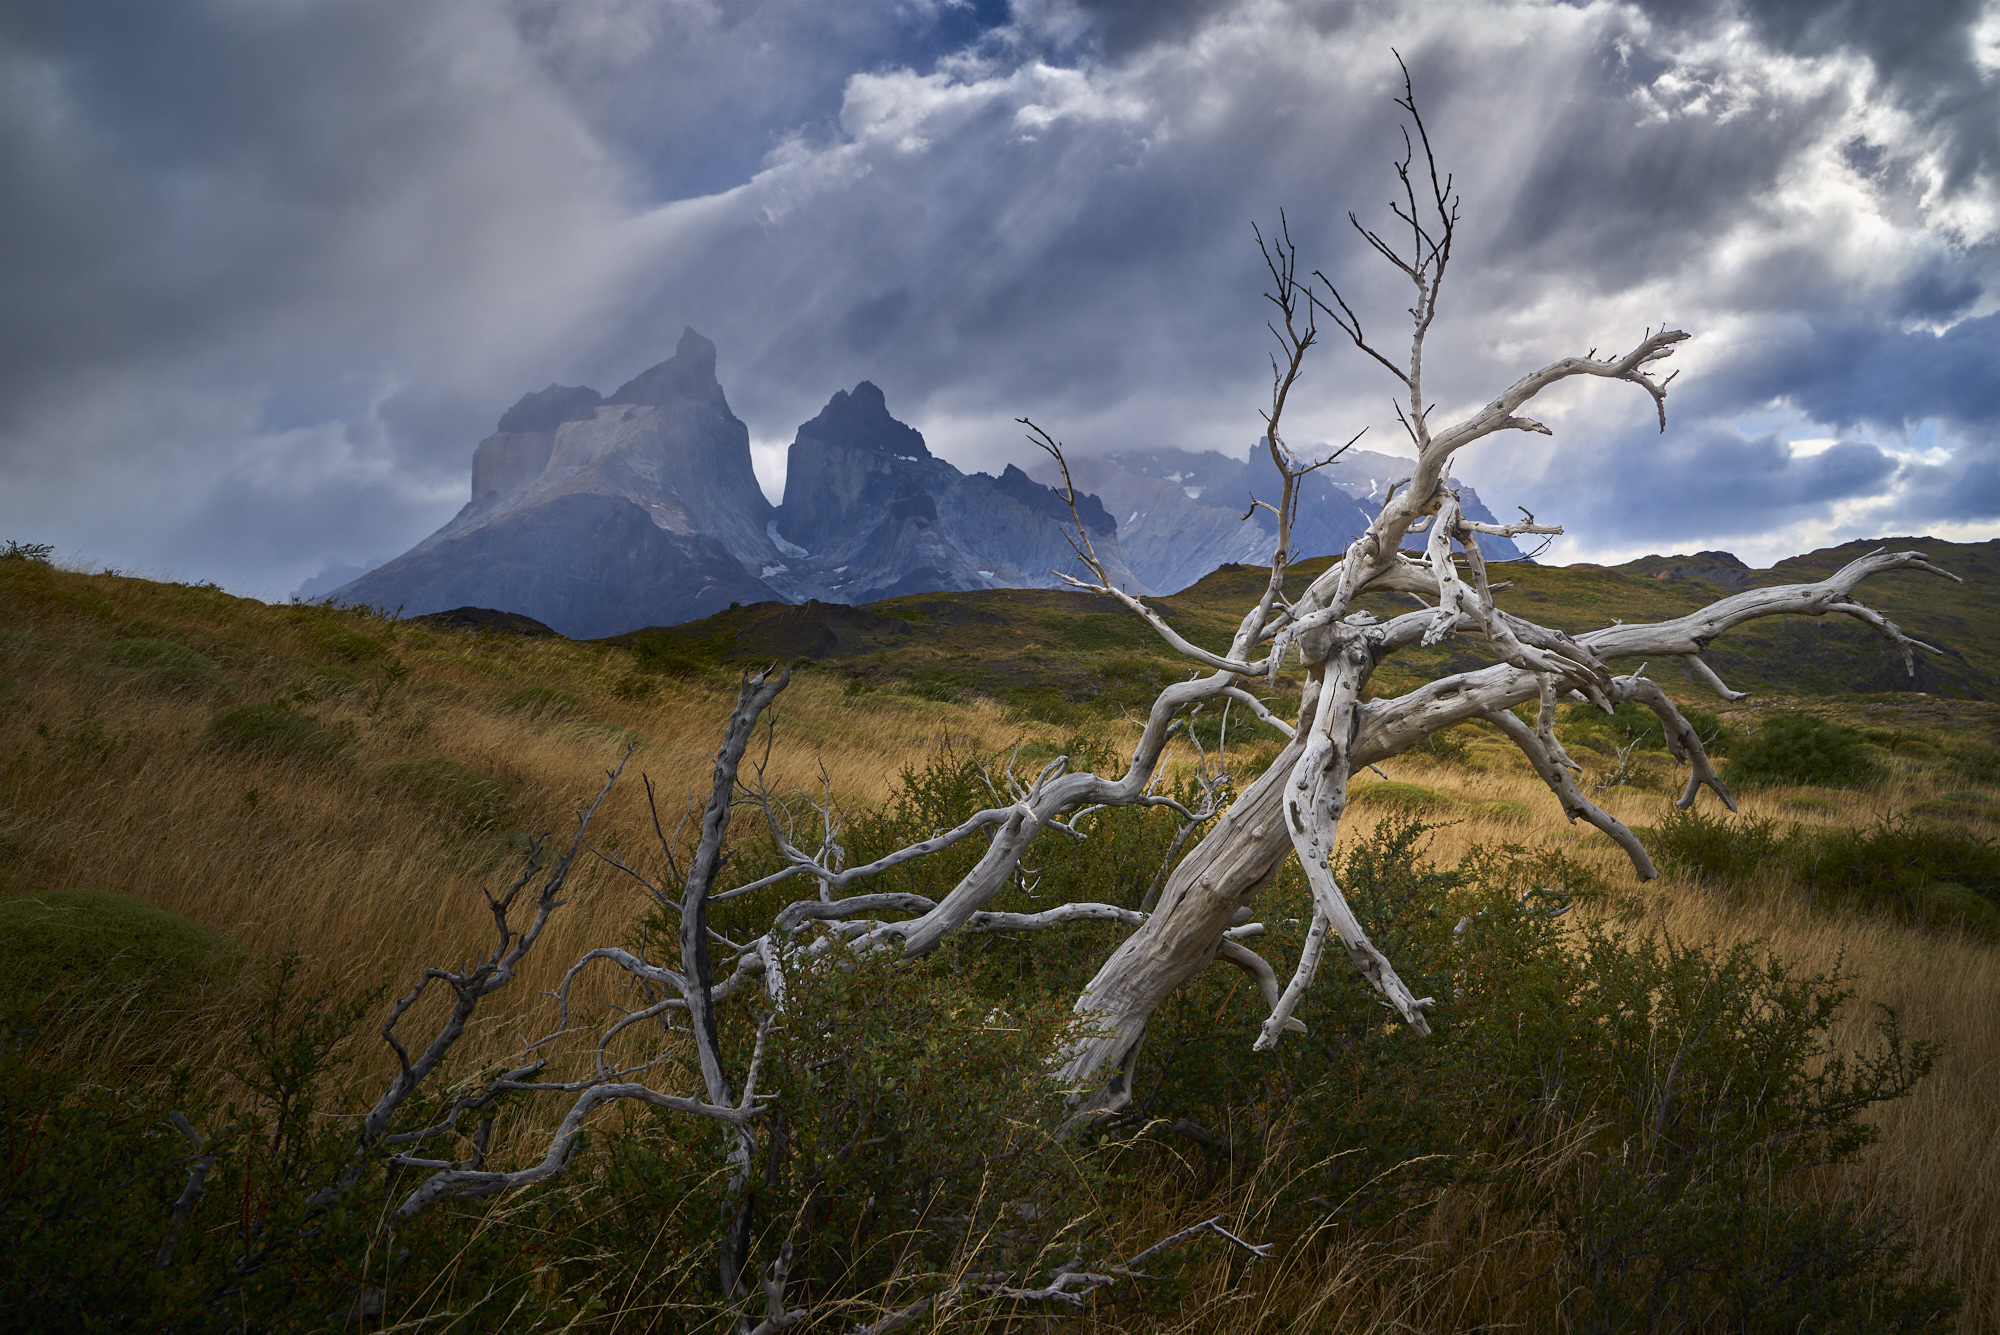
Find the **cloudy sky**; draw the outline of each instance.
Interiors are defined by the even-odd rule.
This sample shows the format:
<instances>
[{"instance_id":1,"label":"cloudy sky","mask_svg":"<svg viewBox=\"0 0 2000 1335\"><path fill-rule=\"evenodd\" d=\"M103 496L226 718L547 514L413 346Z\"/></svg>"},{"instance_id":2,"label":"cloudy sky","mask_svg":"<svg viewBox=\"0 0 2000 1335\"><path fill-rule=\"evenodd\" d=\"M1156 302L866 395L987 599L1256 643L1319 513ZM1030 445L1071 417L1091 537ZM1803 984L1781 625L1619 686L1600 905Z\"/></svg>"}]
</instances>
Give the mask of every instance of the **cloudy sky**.
<instances>
[{"instance_id":1,"label":"cloudy sky","mask_svg":"<svg viewBox=\"0 0 2000 1335\"><path fill-rule=\"evenodd\" d=\"M1159 445L1244 452L1267 387L1261 267L1250 229L1287 216L1307 267L1325 270L1386 340L1408 298L1346 223L1388 221L1403 53L1439 152L1463 191L1463 227L1427 369L1441 418L1556 357L1627 346L1664 321L1688 330L1664 436L1631 386L1559 387L1536 406L1556 434L1491 438L1458 469L1500 510L1521 504L1569 530L1553 557L1589 561L1723 546L1757 563L1850 537L1927 533L1967 540L2000 536L2000 3L1995 0L1638 0L1628 3L1277 3L1272 0L678 0L648 3L12 1L0 13L0 539L53 543L62 559L281 597L326 565L386 559L431 531L467 499L471 449L519 394L557 381L608 390L669 353L684 324L709 335L768 488L781 484L784 446L835 389L872 378L938 452L969 471L1029 457L1013 419L1030 415L1081 452ZM1331 340L1312 363L1292 435L1398 447L1387 373Z\"/></svg>"}]
</instances>

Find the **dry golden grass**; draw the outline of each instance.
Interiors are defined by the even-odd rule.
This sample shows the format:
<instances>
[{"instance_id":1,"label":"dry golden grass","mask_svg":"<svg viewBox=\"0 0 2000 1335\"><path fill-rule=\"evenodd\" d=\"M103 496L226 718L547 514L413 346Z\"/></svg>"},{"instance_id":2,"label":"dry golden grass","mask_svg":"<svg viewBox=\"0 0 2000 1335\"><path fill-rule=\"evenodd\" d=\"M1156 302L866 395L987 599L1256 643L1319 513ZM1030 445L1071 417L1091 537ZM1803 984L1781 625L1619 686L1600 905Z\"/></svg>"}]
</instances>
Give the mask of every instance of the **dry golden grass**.
<instances>
[{"instance_id":1,"label":"dry golden grass","mask_svg":"<svg viewBox=\"0 0 2000 1335\"><path fill-rule=\"evenodd\" d=\"M1 663L0 747L0 894L85 886L126 892L223 932L263 955L300 950L310 983L351 995L382 980L401 991L427 965L463 961L491 947L483 892L509 881L518 861L494 836L459 833L381 781L382 766L401 757L438 756L506 782L517 822L563 843L630 735L641 737L628 774L592 826L593 839L642 865L658 865L639 772L655 779L668 815L710 783L710 755L734 692L724 680L668 681L634 699L629 654L601 648L336 619L384 644L385 662L334 663L315 647L326 614L254 608L206 591L63 574L65 598L0 604L0 627L41 637ZM1909 1207L1926 1263L1964 1289L1963 1332L2000 1332L2000 950L1887 922L1814 913L1781 889L1732 896L1668 879L1640 892L1616 847L1588 829L1563 825L1548 795L1509 749L1487 737L1456 765L1408 755L1387 765L1395 781L1422 785L1447 798L1432 854L1449 862L1477 843L1558 846L1624 890L1611 905L1629 928L1722 945L1756 939L1805 969L1844 973L1857 994L1838 1039L1865 1047L1877 1004L1897 1006L1909 1034L1944 1044L1936 1074L1878 1118L1882 1139L1850 1176ZM1557 1299L1519 1280L1543 1268L1554 1241L1468 1191L1436 1214L1416 1241L1311 1246L1226 1284L1227 1258L1216 1253L1213 1292L1227 1304L1189 1309L1187 1329L1449 1330L1473 1311L1517 1311L1530 1327ZM874 801L948 737L993 746L1052 730L1014 723L993 703L939 704L892 692L846 697L837 678L805 671L782 699L769 765L780 780ZM93 645L164 628L223 662L244 699L290 698L353 740L327 764L245 760L200 745L221 699L166 694L93 667ZM543 993L587 947L629 939L646 898L600 863L580 862L570 898L522 978L464 1046L467 1066L508 1058L548 1015ZM1868 794L1779 790L1746 797L1747 813L1810 822L1858 825L1936 797L1954 784L1930 771L1906 767ZM1678 790L1678 777L1661 786L1611 788L1598 797L1629 824L1652 824ZM577 697L573 718L507 708L507 695L540 684ZM1342 833L1351 839L1385 812L1362 802ZM1255 1222L1255 1189L1229 1203ZM585 1004L613 1002L607 978ZM384 1055L364 1044L363 1066Z\"/></svg>"},{"instance_id":2,"label":"dry golden grass","mask_svg":"<svg viewBox=\"0 0 2000 1335\"><path fill-rule=\"evenodd\" d=\"M506 783L515 820L561 852L629 741L637 742L624 777L592 824L592 841L651 873L661 864L640 776L653 779L670 833L683 802L711 787L713 750L735 695L728 680L665 681L635 700L614 689L630 672L630 654L564 642L430 631L339 616L334 622L380 638L408 671L403 677L313 659L311 634L326 616L251 606L219 635L180 634L230 663L244 699L293 698L322 724L353 736L329 763L255 759L203 746L203 733L225 698L165 693L97 668L91 654L111 639L99 618L35 617L27 627L51 649L7 660L20 699L0 712L0 884L5 893L76 887L118 890L196 920L267 956L299 950L305 985L351 995L382 982L401 992L429 965L463 962L491 948L494 934L483 893L503 888L519 870L520 855L493 836L459 832L382 779L388 762L438 756ZM947 738L993 744L1021 732L990 700L956 705L877 693L858 704L841 696L839 680L803 671L777 707L768 764L773 780L871 802L887 795L904 766L921 763ZM568 964L591 945L628 940L650 902L640 888L585 854L571 880L571 894L516 984L462 1047L468 1065L513 1056ZM131 613L175 596L171 585L63 574ZM579 699L569 712L508 709L511 692L551 685ZM236 601L190 590L181 598L231 611ZM387 1056L377 1044L361 1049L364 1061Z\"/></svg>"}]
</instances>

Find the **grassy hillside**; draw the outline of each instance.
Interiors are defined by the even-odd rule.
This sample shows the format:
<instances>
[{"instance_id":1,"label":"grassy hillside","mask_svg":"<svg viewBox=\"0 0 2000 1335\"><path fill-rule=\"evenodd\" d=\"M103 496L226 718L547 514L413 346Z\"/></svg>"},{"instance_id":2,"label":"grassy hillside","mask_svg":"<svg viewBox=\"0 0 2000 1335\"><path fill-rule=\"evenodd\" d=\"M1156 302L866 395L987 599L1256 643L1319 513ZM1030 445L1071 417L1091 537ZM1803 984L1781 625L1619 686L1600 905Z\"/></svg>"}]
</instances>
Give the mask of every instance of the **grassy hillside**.
<instances>
[{"instance_id":1,"label":"grassy hillside","mask_svg":"<svg viewBox=\"0 0 2000 1335\"><path fill-rule=\"evenodd\" d=\"M708 663L804 659L821 662L866 689L894 683L935 698L986 696L1066 722L1063 703L1111 715L1149 700L1156 685L1185 674L1179 662L1145 626L1108 599L1042 589L906 596L867 606L756 604L683 625L617 637L664 662ZM1878 545L1919 549L1966 581L1959 585L1921 574L1892 574L1863 587L1863 601L1943 653L1919 656L1919 678L1911 681L1899 656L1870 629L1845 617L1775 618L1743 628L1717 642L1707 657L1736 690L1787 695L1895 693L2000 702L2000 542L1960 544L1901 538L1819 551L1752 574L1745 587L1817 580ZM1623 621L1656 621L1686 614L1738 589L1668 572L1675 563L1647 557L1620 567L1509 565L1494 568L1510 585L1498 602L1525 617L1575 633ZM1258 567L1220 569L1182 593L1151 601L1200 643L1222 646L1266 579ZM1378 694L1407 689L1444 671L1481 665L1478 646L1454 642L1397 656L1377 677ZM1301 589L1330 562L1325 557L1297 565L1290 588ZM1410 601L1377 596L1365 604L1380 615L1410 610ZM1661 664L1656 673L1672 690L1684 675L1678 664Z\"/></svg>"},{"instance_id":2,"label":"grassy hillside","mask_svg":"<svg viewBox=\"0 0 2000 1335\"><path fill-rule=\"evenodd\" d=\"M530 832L565 830L625 746L661 789L664 816L702 787L739 666L782 658L802 664L780 707L768 769L779 781L879 804L906 768L1023 743L1029 758L1047 758L1081 731L1116 747L1130 731L1121 715L1183 672L1134 620L1097 600L1047 590L917 596L860 609L751 607L606 643L235 599L219 591L0 559L0 916L0 935L55 944L0 949L8 986L48 995L51 958L61 960L53 1052L104 1083L157 1081L174 1061L221 1085L240 1062L259 962L298 949L303 987L350 999L484 949L490 933L483 892L509 879ZM1781 784L1744 792L1745 824L1669 831L1665 877L1642 888L1607 840L1562 822L1546 792L1496 734L1471 726L1359 783L1342 845L1351 851L1385 820L1415 812L1437 822L1428 851L1441 867L1509 846L1520 859L1559 855L1608 891L1572 919L1709 947L1763 941L1802 973L1842 973L1856 994L1830 1034L1836 1047L1868 1048L1878 1005L1895 1005L1910 1036L1943 1043L1939 1067L1908 1097L1871 1113L1882 1139L1857 1162L1816 1178L1817 1200L1907 1212L1921 1265L1963 1290L1962 1331L2000 1331L2000 1031L2000 952L1971 919L1946 913L1936 869L1861 894L1828 877L1817 850L1889 817L1975 850L2000 835L2000 666L1990 601L1996 545L1921 544L1969 585L1898 576L1867 590L1870 605L1951 653L1924 695L1880 694L1887 655L1864 629L1755 630L1711 655L1732 685L1771 692L1723 714L1740 742L1766 717L1805 710L1853 722L1879 776L1862 790ZM1328 1226L1277 1265L1245 1267L1221 1248L1192 1255L1163 1293L1187 1329L1449 1328L1503 1307L1534 1328L1558 1328L1547 1273L1563 1243L1548 1223L1461 1185L1417 1235ZM1128 1255L1184 1223L1219 1212L1277 1227L1282 1184L1235 1173L1272 1144L1249 1120L1204 1131L1222 1150L1168 1135L1108 1223ZM469 1040L468 1069L513 1058L548 1022L546 992L584 948L636 940L649 902L602 864L589 866L523 980ZM1723 591L1640 563L1614 570L1514 568L1504 602L1571 630L1686 611ZM1668 827L1680 777L1662 752L1639 747L1619 769L1612 725L1578 714L1564 730L1607 807L1633 826ZM1213 970L1166 1014L1143 1076L1162 1113L1173 1115L1172 1055L1247 1036L1252 997ZM1072 947L1013 945L991 955L1022 988L1022 1015L1072 994L1089 960ZM1164 604L1196 635L1219 642L1259 573L1225 569ZM592 827L602 847L644 859L652 829L642 790L625 783ZM368 1020L337 1048L361 1084L391 1068ZM706 1251L658 1259L661 1293L699 1292ZM1284 879L1271 894L1270 959L1289 960L1298 932L1280 920L1299 888ZM1076 854L1075 876L1121 879L1098 892L1127 895L1123 862L1095 844ZM495 1155L522 1152L548 1129L528 1117L500 1133ZM1107 1328L1161 1329L1160 1308L1097 1311ZM86 921L117 945L103 968L65 927ZM1840 561L1819 552L1758 580L1818 576ZM631 1003L606 982L578 992L583 1008ZM130 963L171 946L171 970L132 973ZM1315 1026L1349 980L1327 976ZM697 1079L670 1061L655 1076L667 1088ZM1441 666L1473 650L1446 644L1427 660ZM537 1289L587 1281L549 1269ZM1743 867L1716 851L1762 850ZM319 1113L337 1131L346 1104ZM613 1113L605 1129L645 1124Z\"/></svg>"}]
</instances>

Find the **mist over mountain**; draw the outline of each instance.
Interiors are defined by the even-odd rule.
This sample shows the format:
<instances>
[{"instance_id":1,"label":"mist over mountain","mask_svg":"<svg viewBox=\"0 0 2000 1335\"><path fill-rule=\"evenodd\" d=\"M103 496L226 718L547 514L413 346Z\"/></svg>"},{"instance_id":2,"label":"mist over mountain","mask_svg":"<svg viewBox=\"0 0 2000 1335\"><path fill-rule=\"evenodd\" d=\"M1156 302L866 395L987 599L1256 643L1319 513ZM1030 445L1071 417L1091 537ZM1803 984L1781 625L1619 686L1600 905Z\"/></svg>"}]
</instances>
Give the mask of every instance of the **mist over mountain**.
<instances>
[{"instance_id":1,"label":"mist over mountain","mask_svg":"<svg viewBox=\"0 0 2000 1335\"><path fill-rule=\"evenodd\" d=\"M794 439L783 506L771 506L753 475L747 428L732 412L716 373L716 346L689 327L671 357L604 396L589 387L552 384L517 400L472 454L472 500L447 524L402 555L329 591L337 603L364 603L415 615L469 605L528 615L574 638L596 637L691 620L741 602L865 602L906 593L1060 585L1058 572L1085 573L1066 537L1071 508L1053 491L1010 465L999 477L965 473L931 454L919 432L891 416L883 392L869 380L837 393ZM1086 496L1076 509L1114 581L1136 589L1145 587L1126 564L1110 514Z\"/></svg>"},{"instance_id":2,"label":"mist over mountain","mask_svg":"<svg viewBox=\"0 0 2000 1335\"><path fill-rule=\"evenodd\" d=\"M1268 564L1277 548L1277 517L1257 501L1275 505L1280 493L1280 476L1261 440L1241 459L1215 451L1194 452L1171 448L1125 451L1068 460L1073 483L1096 494L1116 522L1125 556L1142 584L1156 594L1183 590L1223 563ZM1406 457L1349 449L1330 464L1302 478L1292 536L1293 559L1338 554L1364 530L1396 484L1409 478L1415 464ZM1519 560L1522 551L1508 538L1481 537L1480 550L1491 560ZM1458 486L1467 518L1496 523L1474 489ZM1039 480L1055 484L1061 479L1052 461L1035 469ZM1410 537L1409 546L1422 547L1422 534Z\"/></svg>"}]
</instances>

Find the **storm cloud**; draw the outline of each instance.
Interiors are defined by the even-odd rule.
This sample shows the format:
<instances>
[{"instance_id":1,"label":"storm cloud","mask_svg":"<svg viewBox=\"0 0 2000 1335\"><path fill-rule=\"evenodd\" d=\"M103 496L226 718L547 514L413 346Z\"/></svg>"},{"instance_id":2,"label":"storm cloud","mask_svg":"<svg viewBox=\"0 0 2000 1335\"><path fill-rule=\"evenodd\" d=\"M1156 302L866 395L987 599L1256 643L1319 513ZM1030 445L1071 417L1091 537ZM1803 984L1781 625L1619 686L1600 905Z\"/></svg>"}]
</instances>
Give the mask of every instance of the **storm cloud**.
<instances>
[{"instance_id":1,"label":"storm cloud","mask_svg":"<svg viewBox=\"0 0 2000 1335\"><path fill-rule=\"evenodd\" d=\"M1400 50L1464 203L1464 223L1428 365L1439 414L1471 407L1545 360L1630 344L1665 321L1689 330L1663 436L1644 397L1622 385L1562 387L1537 408L1557 434L1482 442L1459 468L1494 503L1567 525L1557 560L1725 545L1754 560L1877 532L2000 533L2000 249L2000 7L1990 4L1380 4L895 0L878 3L162 3L9 5L0 25L0 538L53 542L65 557L281 595L324 566L393 556L464 503L471 449L519 394L554 381L608 389L668 354L686 324L719 344L721 378L772 485L793 431L837 388L872 379L938 453L969 470L1027 457L1014 418L1030 416L1081 451L1160 446L1242 452L1255 437L1267 377L1262 272L1251 230L1287 220L1307 267L1325 270L1388 344L1409 297L1346 222L1386 225L1399 133ZM1311 367L1293 436L1399 447L1386 374L1331 340Z\"/></svg>"}]
</instances>

